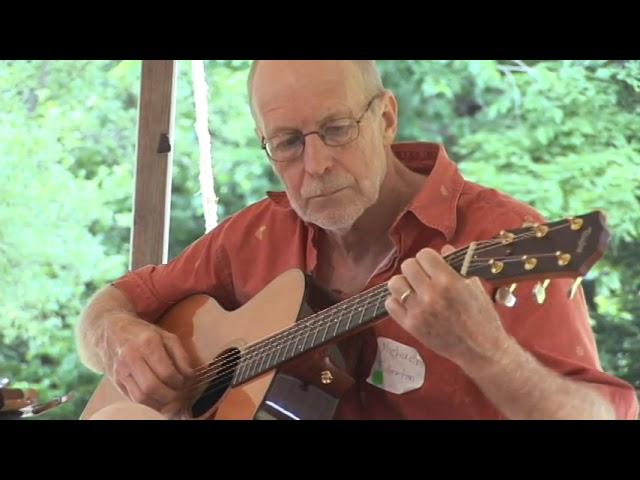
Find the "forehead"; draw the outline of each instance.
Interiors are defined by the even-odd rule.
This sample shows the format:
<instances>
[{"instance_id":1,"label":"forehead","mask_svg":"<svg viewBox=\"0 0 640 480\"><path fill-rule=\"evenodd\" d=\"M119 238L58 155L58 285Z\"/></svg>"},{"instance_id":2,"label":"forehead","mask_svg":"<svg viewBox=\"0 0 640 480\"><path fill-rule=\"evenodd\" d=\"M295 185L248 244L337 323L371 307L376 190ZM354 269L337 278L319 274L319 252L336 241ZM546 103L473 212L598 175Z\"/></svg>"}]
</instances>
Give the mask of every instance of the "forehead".
<instances>
[{"instance_id":1,"label":"forehead","mask_svg":"<svg viewBox=\"0 0 640 480\"><path fill-rule=\"evenodd\" d=\"M317 123L325 116L336 114L350 114L362 101L364 95L360 73L351 61L260 61L255 72L253 87L253 99L258 127L264 131L272 131L290 128L300 128Z\"/></svg>"}]
</instances>

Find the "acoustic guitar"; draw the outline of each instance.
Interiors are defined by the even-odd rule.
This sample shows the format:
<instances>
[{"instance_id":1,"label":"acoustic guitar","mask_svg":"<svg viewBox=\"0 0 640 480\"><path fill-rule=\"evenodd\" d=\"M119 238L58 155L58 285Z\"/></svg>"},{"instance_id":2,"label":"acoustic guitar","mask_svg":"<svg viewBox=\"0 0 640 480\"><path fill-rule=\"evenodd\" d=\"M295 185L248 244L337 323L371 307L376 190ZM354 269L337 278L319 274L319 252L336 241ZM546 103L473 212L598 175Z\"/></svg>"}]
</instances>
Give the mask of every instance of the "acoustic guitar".
<instances>
[{"instance_id":1,"label":"acoustic guitar","mask_svg":"<svg viewBox=\"0 0 640 480\"><path fill-rule=\"evenodd\" d=\"M354 382L341 365L327 353L338 340L367 328L388 316L384 304L389 293L385 283L338 302L300 270L293 269L279 275L251 300L237 310L226 311L211 297L199 294L191 296L178 303L159 320L158 325L180 338L195 370L194 380L181 394L177 411L170 419L331 419L341 397ZM542 224L529 224L517 229L502 232L489 240L475 242L444 257L448 264L463 276L477 276L496 287L499 302L508 305L516 299L512 294L516 281L538 280L534 293L541 304L544 300L544 289L552 278L575 278L571 294L575 293L581 279L605 253L610 237L603 212L594 212ZM161 413L128 400L105 375L86 406L80 419L121 418L170 418Z\"/></svg>"}]
</instances>

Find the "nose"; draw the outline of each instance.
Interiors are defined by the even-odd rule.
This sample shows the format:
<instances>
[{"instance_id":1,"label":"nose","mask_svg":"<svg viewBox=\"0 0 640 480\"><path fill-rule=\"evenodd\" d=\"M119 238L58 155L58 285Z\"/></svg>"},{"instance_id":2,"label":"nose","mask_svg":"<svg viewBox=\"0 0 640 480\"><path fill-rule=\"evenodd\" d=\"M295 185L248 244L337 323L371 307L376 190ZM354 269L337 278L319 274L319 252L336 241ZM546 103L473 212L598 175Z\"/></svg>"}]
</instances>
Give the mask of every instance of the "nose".
<instances>
[{"instance_id":1,"label":"nose","mask_svg":"<svg viewBox=\"0 0 640 480\"><path fill-rule=\"evenodd\" d=\"M305 170L309 175L316 176L320 176L331 167L333 162L331 154L328 148L317 134L313 134L306 137L305 142L305 146L303 154L303 159Z\"/></svg>"}]
</instances>

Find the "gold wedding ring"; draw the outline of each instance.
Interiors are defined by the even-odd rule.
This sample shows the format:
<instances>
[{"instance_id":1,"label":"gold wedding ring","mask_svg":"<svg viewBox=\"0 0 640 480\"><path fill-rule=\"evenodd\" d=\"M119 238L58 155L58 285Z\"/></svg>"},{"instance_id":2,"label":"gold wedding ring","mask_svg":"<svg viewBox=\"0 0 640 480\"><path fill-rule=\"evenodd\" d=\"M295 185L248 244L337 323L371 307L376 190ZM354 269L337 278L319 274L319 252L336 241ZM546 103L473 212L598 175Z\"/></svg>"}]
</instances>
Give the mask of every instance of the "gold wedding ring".
<instances>
[{"instance_id":1,"label":"gold wedding ring","mask_svg":"<svg viewBox=\"0 0 640 480\"><path fill-rule=\"evenodd\" d=\"M409 289L403 293L400 298L400 302L404 304L406 300L411 294L414 291L411 289Z\"/></svg>"}]
</instances>

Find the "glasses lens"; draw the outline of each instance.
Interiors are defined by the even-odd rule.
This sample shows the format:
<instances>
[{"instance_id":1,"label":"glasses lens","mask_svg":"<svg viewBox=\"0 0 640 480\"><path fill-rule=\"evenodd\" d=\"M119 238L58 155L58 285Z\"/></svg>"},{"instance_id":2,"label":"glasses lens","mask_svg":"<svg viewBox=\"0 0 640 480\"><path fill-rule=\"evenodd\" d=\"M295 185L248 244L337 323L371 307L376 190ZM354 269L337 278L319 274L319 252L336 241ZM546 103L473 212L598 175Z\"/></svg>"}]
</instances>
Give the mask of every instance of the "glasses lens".
<instances>
[{"instance_id":1,"label":"glasses lens","mask_svg":"<svg viewBox=\"0 0 640 480\"><path fill-rule=\"evenodd\" d=\"M358 125L356 121L351 119L340 119L325 125L322 131L322 137L325 143L330 146L338 146L346 144L350 142L356 138L358 133Z\"/></svg>"},{"instance_id":2,"label":"glasses lens","mask_svg":"<svg viewBox=\"0 0 640 480\"><path fill-rule=\"evenodd\" d=\"M272 159L276 161L288 161L298 156L302 150L304 139L300 133L290 133L275 137L266 142L266 146L267 152Z\"/></svg>"}]
</instances>

